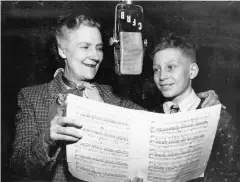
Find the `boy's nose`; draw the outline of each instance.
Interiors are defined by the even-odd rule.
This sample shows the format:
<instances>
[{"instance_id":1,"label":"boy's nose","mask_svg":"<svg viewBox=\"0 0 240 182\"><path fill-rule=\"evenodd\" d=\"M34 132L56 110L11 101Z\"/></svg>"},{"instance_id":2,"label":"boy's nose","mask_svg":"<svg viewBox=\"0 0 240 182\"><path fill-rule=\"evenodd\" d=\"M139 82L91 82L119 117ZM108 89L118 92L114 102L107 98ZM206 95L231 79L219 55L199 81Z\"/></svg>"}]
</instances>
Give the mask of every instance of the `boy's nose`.
<instances>
[{"instance_id":1,"label":"boy's nose","mask_svg":"<svg viewBox=\"0 0 240 182\"><path fill-rule=\"evenodd\" d=\"M159 78L160 80L164 80L168 77L167 72L163 71L161 71Z\"/></svg>"}]
</instances>

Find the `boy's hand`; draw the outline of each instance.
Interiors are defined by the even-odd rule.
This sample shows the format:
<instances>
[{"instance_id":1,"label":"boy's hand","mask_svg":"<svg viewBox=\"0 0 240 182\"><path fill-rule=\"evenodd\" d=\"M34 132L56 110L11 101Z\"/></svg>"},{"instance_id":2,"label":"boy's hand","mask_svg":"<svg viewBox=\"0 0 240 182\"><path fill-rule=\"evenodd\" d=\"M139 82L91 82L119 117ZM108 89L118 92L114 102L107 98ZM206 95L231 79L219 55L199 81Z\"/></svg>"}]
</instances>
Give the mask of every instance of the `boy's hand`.
<instances>
[{"instance_id":1,"label":"boy's hand","mask_svg":"<svg viewBox=\"0 0 240 182\"><path fill-rule=\"evenodd\" d=\"M201 92L197 94L199 98L204 99L205 99L202 105L201 104L201 108L208 107L215 105L220 104L222 105L222 109L227 109L225 108L227 107L220 103L220 102L218 98L218 96L215 92L214 90L208 90L210 91L202 92Z\"/></svg>"},{"instance_id":2,"label":"boy's hand","mask_svg":"<svg viewBox=\"0 0 240 182\"><path fill-rule=\"evenodd\" d=\"M131 181L130 179L127 179L123 182L143 182L143 179L138 177L133 177L135 178Z\"/></svg>"}]
</instances>

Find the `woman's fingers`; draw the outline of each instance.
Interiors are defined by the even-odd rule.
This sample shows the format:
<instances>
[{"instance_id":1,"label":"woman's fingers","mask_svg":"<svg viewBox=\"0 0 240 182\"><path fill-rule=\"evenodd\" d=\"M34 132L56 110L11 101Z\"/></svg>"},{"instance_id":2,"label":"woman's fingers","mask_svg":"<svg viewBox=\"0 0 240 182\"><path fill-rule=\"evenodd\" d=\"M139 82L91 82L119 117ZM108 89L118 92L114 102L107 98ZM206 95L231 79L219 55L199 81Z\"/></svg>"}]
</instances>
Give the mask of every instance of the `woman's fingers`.
<instances>
[{"instance_id":1,"label":"woman's fingers","mask_svg":"<svg viewBox=\"0 0 240 182\"><path fill-rule=\"evenodd\" d=\"M131 181L134 182L143 182L143 179L138 177L133 177L135 178Z\"/></svg>"},{"instance_id":2,"label":"woman's fingers","mask_svg":"<svg viewBox=\"0 0 240 182\"><path fill-rule=\"evenodd\" d=\"M80 129L73 127L67 127L59 126L57 127L55 132L58 134L70 136L80 139L82 138L82 134Z\"/></svg>"},{"instance_id":3,"label":"woman's fingers","mask_svg":"<svg viewBox=\"0 0 240 182\"><path fill-rule=\"evenodd\" d=\"M143 182L143 178L135 177L133 177L135 178L131 181L131 179L129 179L129 178L124 181L124 182Z\"/></svg>"},{"instance_id":4,"label":"woman's fingers","mask_svg":"<svg viewBox=\"0 0 240 182\"><path fill-rule=\"evenodd\" d=\"M226 106L222 104L221 103L218 96L214 90L210 90L208 91L199 93L198 96L203 99L204 99L204 101L201 106L201 108L208 107L219 104L221 104L222 108L222 109L226 109Z\"/></svg>"},{"instance_id":5,"label":"woman's fingers","mask_svg":"<svg viewBox=\"0 0 240 182\"><path fill-rule=\"evenodd\" d=\"M221 103L221 108L225 110L226 108L226 106L222 104Z\"/></svg>"},{"instance_id":6,"label":"woman's fingers","mask_svg":"<svg viewBox=\"0 0 240 182\"><path fill-rule=\"evenodd\" d=\"M56 141L72 142L76 142L80 139L72 136L64 135L56 133L52 133L54 134L51 134L51 138Z\"/></svg>"},{"instance_id":7,"label":"woman's fingers","mask_svg":"<svg viewBox=\"0 0 240 182\"><path fill-rule=\"evenodd\" d=\"M199 93L200 98L203 98L204 100L204 101L201 106L202 108L210 106L210 102L214 97L213 93L209 91L207 91L205 92Z\"/></svg>"},{"instance_id":8,"label":"woman's fingers","mask_svg":"<svg viewBox=\"0 0 240 182\"><path fill-rule=\"evenodd\" d=\"M75 119L67 117L61 117L57 116L51 121L50 132L50 139L53 141L60 141L71 142L75 142L82 138L82 135L81 130L82 126L79 121L78 121Z\"/></svg>"},{"instance_id":9,"label":"woman's fingers","mask_svg":"<svg viewBox=\"0 0 240 182\"><path fill-rule=\"evenodd\" d=\"M80 121L74 118L64 117L57 117L57 124L63 126L67 126L74 127L80 129L82 128L82 125Z\"/></svg>"}]
</instances>

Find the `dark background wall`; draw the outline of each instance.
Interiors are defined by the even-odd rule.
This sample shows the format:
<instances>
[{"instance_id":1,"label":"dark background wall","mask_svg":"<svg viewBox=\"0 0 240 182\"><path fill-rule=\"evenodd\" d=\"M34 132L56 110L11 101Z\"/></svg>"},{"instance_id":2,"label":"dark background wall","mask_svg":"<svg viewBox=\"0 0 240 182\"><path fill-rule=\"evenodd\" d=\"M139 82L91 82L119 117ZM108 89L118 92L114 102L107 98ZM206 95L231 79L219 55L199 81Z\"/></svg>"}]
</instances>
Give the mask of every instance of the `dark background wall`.
<instances>
[{"instance_id":1,"label":"dark background wall","mask_svg":"<svg viewBox=\"0 0 240 182\"><path fill-rule=\"evenodd\" d=\"M1 2L1 58L2 62L1 71L1 87L2 91L1 99L2 111L1 109L2 155L2 180L9 181L11 174L9 170L8 161L12 151L11 146L13 137L14 121L16 109L16 98L20 88L31 85L43 83L51 80L55 70L60 65L54 58L54 52L52 48L53 41L51 31L51 27L54 23L54 19L58 16L70 12L76 13L81 12L90 15L99 20L103 23L105 43L105 58L96 80L102 83L114 85L119 94L134 100L149 108L154 107L156 99L154 94L155 88L152 82L152 62L149 58L148 54L152 49L157 36L161 36L169 32L173 32L179 35L186 35L191 37L199 44L198 61L200 68L200 72L194 83L194 87L197 92L211 89L216 91L220 98L234 119L236 126L240 129L240 27L240 2L168 2L134 1L134 3L142 6L144 10L145 21L144 28L144 34L147 38L149 43L144 61L144 65L143 74L139 76L130 76L118 77L114 74L113 49L107 45L108 40L112 33L114 18L114 9L119 1L93 2L94 1L86 2L63 1L55 2L48 1L22 2L15 1L11 2Z\"/></svg>"}]
</instances>

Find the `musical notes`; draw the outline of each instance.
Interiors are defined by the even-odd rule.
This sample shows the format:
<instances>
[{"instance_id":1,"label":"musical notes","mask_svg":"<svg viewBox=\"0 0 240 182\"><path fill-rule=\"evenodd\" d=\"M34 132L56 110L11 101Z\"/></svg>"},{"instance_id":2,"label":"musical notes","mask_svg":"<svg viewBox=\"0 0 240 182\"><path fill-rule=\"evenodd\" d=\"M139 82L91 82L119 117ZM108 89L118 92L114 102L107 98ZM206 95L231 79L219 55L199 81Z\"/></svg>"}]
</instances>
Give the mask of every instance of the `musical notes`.
<instances>
[{"instance_id":1,"label":"musical notes","mask_svg":"<svg viewBox=\"0 0 240 182\"><path fill-rule=\"evenodd\" d=\"M201 176L205 169L209 157L217 126L220 113L221 105L184 113L177 113L173 115L160 114L143 111L139 111L122 108L115 106L86 99L72 95L67 97L68 104L66 116L76 118L77 122L81 122L83 126L81 130L83 138L76 143L67 146L67 156L68 168L71 174L75 177L85 181L100 182L121 182L128 178L132 178L136 176L142 177L145 182L164 181L168 182L177 181L187 181ZM104 108L104 110L99 110L99 108Z\"/></svg>"},{"instance_id":2,"label":"musical notes","mask_svg":"<svg viewBox=\"0 0 240 182\"><path fill-rule=\"evenodd\" d=\"M177 119L180 121L177 122L166 124L163 126L156 122L151 122L149 129L150 134L149 149L149 155L148 180L151 181L161 180L164 181L169 181L176 180L181 178L188 179L194 174L192 173L197 171L202 152L206 134L208 127L210 117L207 115L204 116L186 119Z\"/></svg>"}]
</instances>

